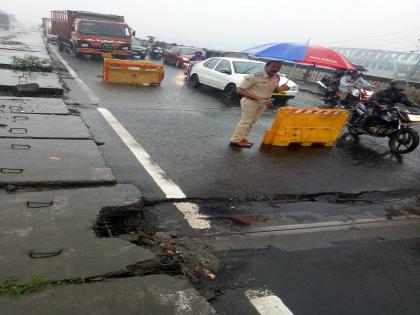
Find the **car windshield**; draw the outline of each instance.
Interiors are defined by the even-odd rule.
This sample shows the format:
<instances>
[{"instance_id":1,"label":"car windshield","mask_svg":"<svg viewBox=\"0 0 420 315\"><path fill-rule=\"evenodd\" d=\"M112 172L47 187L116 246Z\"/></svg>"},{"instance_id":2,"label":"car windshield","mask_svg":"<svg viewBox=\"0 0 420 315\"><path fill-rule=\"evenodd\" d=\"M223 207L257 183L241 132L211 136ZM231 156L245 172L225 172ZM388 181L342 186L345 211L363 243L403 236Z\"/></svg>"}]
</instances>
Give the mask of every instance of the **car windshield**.
<instances>
[{"instance_id":1,"label":"car windshield","mask_svg":"<svg viewBox=\"0 0 420 315\"><path fill-rule=\"evenodd\" d=\"M132 39L132 44L136 46L142 46L141 41L139 39L135 38Z\"/></svg>"},{"instance_id":2,"label":"car windshield","mask_svg":"<svg viewBox=\"0 0 420 315\"><path fill-rule=\"evenodd\" d=\"M243 74L247 74L259 72L263 70L264 69L264 65L263 63L247 62L243 61L245 62L235 61L237 62L233 62L233 66L235 71L235 73Z\"/></svg>"},{"instance_id":3,"label":"car windshield","mask_svg":"<svg viewBox=\"0 0 420 315\"><path fill-rule=\"evenodd\" d=\"M127 28L124 24L110 23L92 22L81 22L79 30L80 34L90 35L112 36L117 37L126 37L130 36Z\"/></svg>"},{"instance_id":4,"label":"car windshield","mask_svg":"<svg viewBox=\"0 0 420 315\"><path fill-rule=\"evenodd\" d=\"M198 49L190 48L181 48L180 50L180 54L185 55L194 55L197 50Z\"/></svg>"}]
</instances>

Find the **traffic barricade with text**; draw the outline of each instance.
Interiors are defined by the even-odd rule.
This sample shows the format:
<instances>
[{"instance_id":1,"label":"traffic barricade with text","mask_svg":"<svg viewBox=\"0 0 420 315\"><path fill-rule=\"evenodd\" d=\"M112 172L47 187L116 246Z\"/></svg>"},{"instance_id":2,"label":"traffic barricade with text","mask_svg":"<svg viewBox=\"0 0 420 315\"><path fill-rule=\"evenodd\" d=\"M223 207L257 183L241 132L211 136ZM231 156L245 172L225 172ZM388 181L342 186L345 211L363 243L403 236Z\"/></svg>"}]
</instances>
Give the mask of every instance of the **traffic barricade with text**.
<instances>
[{"instance_id":1,"label":"traffic barricade with text","mask_svg":"<svg viewBox=\"0 0 420 315\"><path fill-rule=\"evenodd\" d=\"M302 108L289 107L283 107L277 113L271 128L266 130L263 140L263 144L277 146L288 146L291 144L298 144L302 146L310 146L313 144L320 144L324 146L333 146L337 139L348 118L349 114L348 110L336 109Z\"/></svg>"},{"instance_id":2,"label":"traffic barricade with text","mask_svg":"<svg viewBox=\"0 0 420 315\"><path fill-rule=\"evenodd\" d=\"M129 84L142 85L146 84L151 85L160 85L164 77L164 69L163 65L157 64L147 61L126 60L105 58L104 61L102 78L104 82L110 83Z\"/></svg>"}]
</instances>

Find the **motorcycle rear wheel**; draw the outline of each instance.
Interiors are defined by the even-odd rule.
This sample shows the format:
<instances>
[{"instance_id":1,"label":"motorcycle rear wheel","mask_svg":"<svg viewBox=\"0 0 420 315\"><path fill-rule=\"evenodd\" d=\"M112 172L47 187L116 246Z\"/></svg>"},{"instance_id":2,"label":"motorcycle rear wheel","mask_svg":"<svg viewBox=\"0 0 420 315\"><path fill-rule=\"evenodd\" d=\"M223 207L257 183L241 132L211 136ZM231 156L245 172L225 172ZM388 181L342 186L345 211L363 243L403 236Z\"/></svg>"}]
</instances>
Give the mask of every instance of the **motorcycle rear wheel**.
<instances>
[{"instance_id":1,"label":"motorcycle rear wheel","mask_svg":"<svg viewBox=\"0 0 420 315\"><path fill-rule=\"evenodd\" d=\"M390 148L391 152L398 154L404 154L412 152L418 146L420 141L418 133L416 131L409 129L399 131L394 133L390 136L388 144Z\"/></svg>"}]
</instances>

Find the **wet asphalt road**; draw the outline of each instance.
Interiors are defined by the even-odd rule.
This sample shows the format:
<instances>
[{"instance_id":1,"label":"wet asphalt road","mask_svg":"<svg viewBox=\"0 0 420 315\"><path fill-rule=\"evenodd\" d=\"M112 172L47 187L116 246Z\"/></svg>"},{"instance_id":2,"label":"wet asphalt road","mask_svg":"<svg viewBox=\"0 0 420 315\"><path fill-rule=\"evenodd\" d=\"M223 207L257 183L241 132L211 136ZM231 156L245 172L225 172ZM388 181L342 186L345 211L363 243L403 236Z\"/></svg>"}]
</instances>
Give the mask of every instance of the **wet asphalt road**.
<instances>
[{"instance_id":1,"label":"wet asphalt road","mask_svg":"<svg viewBox=\"0 0 420 315\"><path fill-rule=\"evenodd\" d=\"M366 212L372 212L375 217L383 218L394 204L385 205L379 210L372 211L369 198L363 209L355 211L345 207L333 206L338 201L328 201L324 204L312 199L312 204L291 202L284 204L272 202L269 206L249 203L222 205L200 205L203 212L210 215L213 228L207 235L190 229L180 213L170 204L159 204L147 209L153 218L154 231L168 234L189 235L220 260L221 269L215 281L209 284L222 295L211 301L219 314L259 314L244 295L247 289L267 290L281 298L294 314L316 315L355 314L417 314L420 307L419 285L420 281L420 232L418 224L387 226L365 226L333 229L291 230L286 233L249 233L254 224L231 219L229 211L250 214L258 227L297 223L321 222L342 217L343 221L366 217ZM189 198L259 198L263 196L287 195L292 199L296 195L326 192L403 191L410 188L414 200L419 184L420 172L418 165L420 149L399 159L389 154L385 141L365 138L357 148L299 148L295 149L273 148L259 148L263 133L271 124L273 113L268 111L257 124L250 139L258 144L250 150L232 149L226 145L240 114L238 105L224 105L217 91L207 88L194 90L186 86L183 73L170 65L166 67L165 79L161 87L105 85L96 77L102 67L99 61L80 60L62 55L100 99L100 105L108 109L143 147L174 182L179 185ZM83 94L72 79L64 79L69 89L67 102L80 104L77 108L94 135L106 160L120 183L133 183L141 189L147 201L164 199L164 195ZM302 92L290 104L305 105L319 105L319 97ZM224 237L218 234L232 231L237 234ZM237 222L230 226L224 221ZM389 195L392 200L401 198Z\"/></svg>"},{"instance_id":2,"label":"wet asphalt road","mask_svg":"<svg viewBox=\"0 0 420 315\"><path fill-rule=\"evenodd\" d=\"M95 75L101 73L102 66L100 61L78 60L63 53L63 56L99 98L101 106L108 108L120 122L189 198L215 198L271 196L281 194L295 195L328 192L394 191L418 186L420 175L418 164L420 149L399 159L389 153L385 139L366 138L356 149L344 148L263 148L259 145L265 130L270 126L274 116L273 112L267 112L257 124L249 137L255 144L252 149L235 149L227 145L240 114L238 105L224 105L218 92L206 87L195 90L187 86L181 70L171 66L166 67L165 78L161 87L110 85L102 83ZM133 182L142 189L147 199L161 199L162 195L153 182L147 180L147 175L141 172L133 173L132 161L123 146L119 146L114 134L89 106L85 106L87 121L93 133L105 144L102 149L106 159L122 182ZM320 105L319 97L301 91L297 98L289 103L300 105ZM88 103L88 99L81 99L74 82L67 82L71 90L69 102ZM115 144L121 149L115 151Z\"/></svg>"}]
</instances>

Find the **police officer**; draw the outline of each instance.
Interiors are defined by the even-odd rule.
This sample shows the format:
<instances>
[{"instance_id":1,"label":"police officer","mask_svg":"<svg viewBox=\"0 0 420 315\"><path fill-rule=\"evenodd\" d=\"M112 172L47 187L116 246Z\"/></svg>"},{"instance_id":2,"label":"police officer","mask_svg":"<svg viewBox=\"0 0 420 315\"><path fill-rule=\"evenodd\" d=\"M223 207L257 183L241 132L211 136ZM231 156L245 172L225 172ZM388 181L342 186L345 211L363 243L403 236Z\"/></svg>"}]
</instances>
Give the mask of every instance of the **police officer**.
<instances>
[{"instance_id":1,"label":"police officer","mask_svg":"<svg viewBox=\"0 0 420 315\"><path fill-rule=\"evenodd\" d=\"M254 74L248 74L237 88L237 93L243 96L241 100L241 109L242 111L241 118L235 129L230 141L230 145L246 148L249 148L254 144L246 139L253 126L261 115L263 114L267 107L272 106L271 96L275 92L287 91L290 88L285 84L279 86L280 78L278 74L282 64L278 61L269 61L265 66L264 70Z\"/></svg>"}]
</instances>

